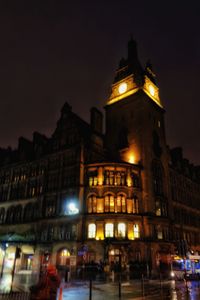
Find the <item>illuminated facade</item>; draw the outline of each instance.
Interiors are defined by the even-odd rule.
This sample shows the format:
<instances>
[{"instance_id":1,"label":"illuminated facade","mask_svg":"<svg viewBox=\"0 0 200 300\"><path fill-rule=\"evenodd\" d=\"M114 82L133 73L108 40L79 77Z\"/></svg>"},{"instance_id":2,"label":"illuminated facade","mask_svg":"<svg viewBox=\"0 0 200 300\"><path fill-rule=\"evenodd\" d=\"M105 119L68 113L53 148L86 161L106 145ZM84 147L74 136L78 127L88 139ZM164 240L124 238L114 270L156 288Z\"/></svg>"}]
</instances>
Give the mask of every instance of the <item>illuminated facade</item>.
<instances>
[{"instance_id":1,"label":"illuminated facade","mask_svg":"<svg viewBox=\"0 0 200 300\"><path fill-rule=\"evenodd\" d=\"M139 62L135 40L128 43L128 59L122 59L116 72L113 85L105 107L106 113L106 133L102 132L103 123L102 114L95 108L91 108L91 120L90 125L73 113L67 102L63 107L55 130L50 139L35 132L32 142L20 137L17 150L0 149L0 239L1 243L0 256L0 269L11 271L16 261L15 272L26 270L38 273L44 265L51 262L61 271L69 267L74 273L78 265L94 261L103 263L110 266L118 262L125 271L127 265L132 266L136 263L143 263L147 275L169 267L174 254L189 255L194 251L198 256L200 249L199 227L200 223L200 210L199 206L200 176L199 168L188 165L189 173L179 167L184 161L177 158L175 150L170 152L166 145L164 121L164 111L153 71L149 63L144 69Z\"/></svg>"}]
</instances>

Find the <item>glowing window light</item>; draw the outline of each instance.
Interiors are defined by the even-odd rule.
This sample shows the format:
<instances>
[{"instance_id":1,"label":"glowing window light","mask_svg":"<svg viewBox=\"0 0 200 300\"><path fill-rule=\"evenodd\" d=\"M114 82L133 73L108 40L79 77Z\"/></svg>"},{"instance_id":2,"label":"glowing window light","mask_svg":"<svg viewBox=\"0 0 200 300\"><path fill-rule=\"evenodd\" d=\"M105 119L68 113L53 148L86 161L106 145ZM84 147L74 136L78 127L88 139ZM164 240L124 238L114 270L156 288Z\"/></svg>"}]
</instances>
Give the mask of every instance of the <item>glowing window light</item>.
<instances>
[{"instance_id":1,"label":"glowing window light","mask_svg":"<svg viewBox=\"0 0 200 300\"><path fill-rule=\"evenodd\" d=\"M125 223L119 223L118 226L118 236L121 237L125 237L126 235L126 228Z\"/></svg>"},{"instance_id":2,"label":"glowing window light","mask_svg":"<svg viewBox=\"0 0 200 300\"><path fill-rule=\"evenodd\" d=\"M140 236L139 225L138 224L134 224L133 229L134 234L134 238L139 238Z\"/></svg>"},{"instance_id":3,"label":"glowing window light","mask_svg":"<svg viewBox=\"0 0 200 300\"><path fill-rule=\"evenodd\" d=\"M63 257L70 256L70 254L68 250L67 249L63 249L61 253L62 258Z\"/></svg>"},{"instance_id":4,"label":"glowing window light","mask_svg":"<svg viewBox=\"0 0 200 300\"><path fill-rule=\"evenodd\" d=\"M132 153L129 157L129 163L134 164L135 162L135 158L133 154Z\"/></svg>"},{"instance_id":5,"label":"glowing window light","mask_svg":"<svg viewBox=\"0 0 200 300\"><path fill-rule=\"evenodd\" d=\"M96 234L96 225L93 223L92 223L88 225L88 238L95 238Z\"/></svg>"},{"instance_id":6,"label":"glowing window light","mask_svg":"<svg viewBox=\"0 0 200 300\"><path fill-rule=\"evenodd\" d=\"M114 235L114 227L113 223L107 223L105 227L105 236L108 237L113 237Z\"/></svg>"}]
</instances>

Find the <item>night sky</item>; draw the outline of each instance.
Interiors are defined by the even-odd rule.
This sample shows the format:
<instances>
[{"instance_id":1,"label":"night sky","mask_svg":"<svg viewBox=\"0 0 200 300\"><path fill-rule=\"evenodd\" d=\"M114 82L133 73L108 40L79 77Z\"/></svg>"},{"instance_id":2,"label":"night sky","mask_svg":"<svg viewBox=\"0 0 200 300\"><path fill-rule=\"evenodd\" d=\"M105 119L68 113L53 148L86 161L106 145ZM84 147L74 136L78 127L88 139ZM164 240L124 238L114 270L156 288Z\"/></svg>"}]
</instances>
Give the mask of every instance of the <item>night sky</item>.
<instances>
[{"instance_id":1,"label":"night sky","mask_svg":"<svg viewBox=\"0 0 200 300\"><path fill-rule=\"evenodd\" d=\"M16 147L20 135L32 140L32 132L37 131L50 136L55 128L57 120L60 114L60 110L65 101L71 105L74 112L78 114L84 119L89 121L90 108L97 105L102 111L110 92L110 87L113 81L115 70L121 57L127 55L127 43L132 35L138 44L139 57L143 65L150 59L157 77L161 98L166 110L166 119L167 141L170 147L182 146L185 157L195 164L200 164L200 99L199 95L200 81L200 23L199 19L200 9L200 1L149 1L119 0L45 1L17 1L1 0L0 7L0 146L5 147L9 146Z\"/></svg>"}]
</instances>

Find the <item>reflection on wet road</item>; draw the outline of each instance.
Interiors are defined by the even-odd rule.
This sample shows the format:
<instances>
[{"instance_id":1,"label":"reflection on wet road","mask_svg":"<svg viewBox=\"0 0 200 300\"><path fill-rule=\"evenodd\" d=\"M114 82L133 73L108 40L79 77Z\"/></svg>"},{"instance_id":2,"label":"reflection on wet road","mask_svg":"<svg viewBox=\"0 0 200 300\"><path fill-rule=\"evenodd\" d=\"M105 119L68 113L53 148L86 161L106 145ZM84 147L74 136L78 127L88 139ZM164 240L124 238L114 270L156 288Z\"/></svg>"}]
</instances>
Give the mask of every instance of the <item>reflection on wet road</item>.
<instances>
[{"instance_id":1,"label":"reflection on wet road","mask_svg":"<svg viewBox=\"0 0 200 300\"><path fill-rule=\"evenodd\" d=\"M132 300L134 299L141 300L145 299L150 300L200 300L200 282L198 281L189 282L179 281L164 281L160 282L159 280L145 280L143 286L141 280L131 280L133 281L122 282L121 289L121 300ZM12 278L11 274L4 274L4 275L0 282L0 293L10 293L12 284L12 291L15 292L29 291L29 287L37 282L37 274L19 274L14 275L13 285L12 282ZM119 299L119 282L93 282L92 287L92 300L106 300L104 299L114 300ZM74 281L64 284L63 285L63 300L83 300L89 300L89 281ZM9 297L5 299L14 299Z\"/></svg>"}]
</instances>

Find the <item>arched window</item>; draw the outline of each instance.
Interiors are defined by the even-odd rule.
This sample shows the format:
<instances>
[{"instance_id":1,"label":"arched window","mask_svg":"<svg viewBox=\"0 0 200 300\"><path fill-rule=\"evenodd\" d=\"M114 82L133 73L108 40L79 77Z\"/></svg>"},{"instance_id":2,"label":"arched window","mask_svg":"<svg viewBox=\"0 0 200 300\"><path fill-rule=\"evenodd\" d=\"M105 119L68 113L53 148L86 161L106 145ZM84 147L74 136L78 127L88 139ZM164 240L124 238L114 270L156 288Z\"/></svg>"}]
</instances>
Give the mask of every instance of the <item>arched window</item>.
<instances>
[{"instance_id":1,"label":"arched window","mask_svg":"<svg viewBox=\"0 0 200 300\"><path fill-rule=\"evenodd\" d=\"M105 212L115 212L115 200L113 195L111 194L107 194L105 197L105 201L104 205L105 209Z\"/></svg>"},{"instance_id":2,"label":"arched window","mask_svg":"<svg viewBox=\"0 0 200 300\"><path fill-rule=\"evenodd\" d=\"M125 213L127 210L126 203L126 199L124 195L123 194L119 194L117 197L117 212L121 212Z\"/></svg>"},{"instance_id":3,"label":"arched window","mask_svg":"<svg viewBox=\"0 0 200 300\"><path fill-rule=\"evenodd\" d=\"M134 224L133 229L134 240L135 238L139 238L140 237L140 233L139 226L138 224Z\"/></svg>"},{"instance_id":4,"label":"arched window","mask_svg":"<svg viewBox=\"0 0 200 300\"><path fill-rule=\"evenodd\" d=\"M60 249L62 250L58 251L57 256L57 265L60 266L65 266L70 264L70 253L68 249L64 248L65 249Z\"/></svg>"},{"instance_id":5,"label":"arched window","mask_svg":"<svg viewBox=\"0 0 200 300\"><path fill-rule=\"evenodd\" d=\"M108 238L109 238L114 236L114 224L112 223L107 223L105 226L105 237Z\"/></svg>"},{"instance_id":6,"label":"arched window","mask_svg":"<svg viewBox=\"0 0 200 300\"><path fill-rule=\"evenodd\" d=\"M97 211L97 200L96 195L90 195L92 196L88 197L87 206L88 213L96 213Z\"/></svg>"},{"instance_id":7,"label":"arched window","mask_svg":"<svg viewBox=\"0 0 200 300\"><path fill-rule=\"evenodd\" d=\"M92 223L88 225L88 238L95 238L96 236L96 224Z\"/></svg>"},{"instance_id":8,"label":"arched window","mask_svg":"<svg viewBox=\"0 0 200 300\"><path fill-rule=\"evenodd\" d=\"M118 237L123 237L123 239L126 235L126 227L125 223L118 223Z\"/></svg>"},{"instance_id":9,"label":"arched window","mask_svg":"<svg viewBox=\"0 0 200 300\"><path fill-rule=\"evenodd\" d=\"M164 174L163 167L160 161L156 161L156 160L152 162L152 167L153 183L153 187L155 195L162 195L164 194L163 185L163 178Z\"/></svg>"},{"instance_id":10,"label":"arched window","mask_svg":"<svg viewBox=\"0 0 200 300\"><path fill-rule=\"evenodd\" d=\"M2 207L0 210L0 224L3 224L4 223L5 213L5 208Z\"/></svg>"}]
</instances>

